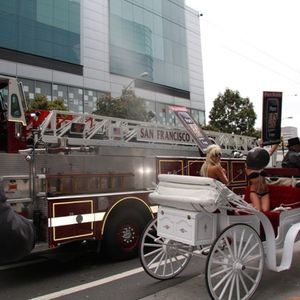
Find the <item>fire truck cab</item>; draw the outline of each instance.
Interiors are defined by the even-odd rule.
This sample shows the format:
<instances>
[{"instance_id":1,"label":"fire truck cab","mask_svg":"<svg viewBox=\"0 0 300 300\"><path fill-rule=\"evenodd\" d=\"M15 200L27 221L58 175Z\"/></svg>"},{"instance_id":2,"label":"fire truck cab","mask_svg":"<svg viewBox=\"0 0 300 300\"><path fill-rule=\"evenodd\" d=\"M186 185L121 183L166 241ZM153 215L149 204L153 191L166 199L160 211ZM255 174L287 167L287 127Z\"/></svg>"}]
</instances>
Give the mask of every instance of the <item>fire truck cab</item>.
<instances>
[{"instance_id":1,"label":"fire truck cab","mask_svg":"<svg viewBox=\"0 0 300 300\"><path fill-rule=\"evenodd\" d=\"M22 83L18 82L15 78L5 77L0 77L0 120L1 124L0 129L0 150L3 151L12 152L15 148L25 147L25 142L22 138L22 130L26 123L25 114L25 110L27 110L27 106L23 92Z\"/></svg>"}]
</instances>

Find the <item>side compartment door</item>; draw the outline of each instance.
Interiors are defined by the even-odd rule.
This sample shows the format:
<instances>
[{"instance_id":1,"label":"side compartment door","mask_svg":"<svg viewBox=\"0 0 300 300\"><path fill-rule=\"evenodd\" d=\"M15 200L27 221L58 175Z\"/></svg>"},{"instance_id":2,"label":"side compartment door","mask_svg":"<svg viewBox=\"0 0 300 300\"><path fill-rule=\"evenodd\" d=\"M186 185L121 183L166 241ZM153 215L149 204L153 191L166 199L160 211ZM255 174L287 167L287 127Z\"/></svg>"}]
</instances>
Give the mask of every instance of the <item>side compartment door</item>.
<instances>
[{"instance_id":1,"label":"side compartment door","mask_svg":"<svg viewBox=\"0 0 300 300\"><path fill-rule=\"evenodd\" d=\"M96 220L98 214L95 214L95 208L94 199L91 197L77 198L69 196L67 197L54 197L48 198L48 224L49 242L49 246L56 246L57 244L69 241L95 237L95 222L100 220Z\"/></svg>"}]
</instances>

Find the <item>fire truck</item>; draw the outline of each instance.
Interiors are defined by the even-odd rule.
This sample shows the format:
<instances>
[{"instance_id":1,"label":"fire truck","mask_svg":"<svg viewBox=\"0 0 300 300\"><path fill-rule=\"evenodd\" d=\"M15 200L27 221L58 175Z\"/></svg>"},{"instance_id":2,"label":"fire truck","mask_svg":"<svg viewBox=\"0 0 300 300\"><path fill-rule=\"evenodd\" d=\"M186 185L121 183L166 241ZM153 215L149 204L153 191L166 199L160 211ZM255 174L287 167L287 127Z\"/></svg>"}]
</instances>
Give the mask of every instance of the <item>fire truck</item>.
<instances>
[{"instance_id":1,"label":"fire truck","mask_svg":"<svg viewBox=\"0 0 300 300\"><path fill-rule=\"evenodd\" d=\"M15 78L0 76L0 176L4 183L7 200L14 208L16 212L34 221L37 234L37 242L34 251L39 251L76 241L94 240L98 248L114 260L128 259L136 255L140 237L147 222L155 216L158 207L148 202L148 195L155 187L158 173L167 173L200 176L199 171L204 160L191 136L183 126L175 128L156 124L108 117L90 114L82 114L65 111L46 111L40 110L28 112L26 101L21 83ZM222 164L229 176L231 189L238 193L243 193L246 182L243 158L231 158L235 151L244 154L256 145L254 138L211 132L206 133L221 146L226 157L222 159Z\"/></svg>"}]
</instances>

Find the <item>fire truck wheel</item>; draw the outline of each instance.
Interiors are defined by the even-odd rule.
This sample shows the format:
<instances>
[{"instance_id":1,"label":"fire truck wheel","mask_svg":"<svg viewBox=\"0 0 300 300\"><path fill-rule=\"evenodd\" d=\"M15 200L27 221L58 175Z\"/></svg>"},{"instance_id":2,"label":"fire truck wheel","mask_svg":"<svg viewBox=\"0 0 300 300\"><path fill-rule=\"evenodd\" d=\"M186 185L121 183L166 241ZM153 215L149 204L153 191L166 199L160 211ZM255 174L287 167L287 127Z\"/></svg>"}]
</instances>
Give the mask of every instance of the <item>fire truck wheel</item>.
<instances>
[{"instance_id":1,"label":"fire truck wheel","mask_svg":"<svg viewBox=\"0 0 300 300\"><path fill-rule=\"evenodd\" d=\"M110 216L107 224L105 229L103 241L103 250L105 255L112 260L124 260L132 258L138 256L138 247L141 236L144 229L150 218L145 217L141 212L137 211L132 211L117 211L112 215Z\"/></svg>"}]
</instances>

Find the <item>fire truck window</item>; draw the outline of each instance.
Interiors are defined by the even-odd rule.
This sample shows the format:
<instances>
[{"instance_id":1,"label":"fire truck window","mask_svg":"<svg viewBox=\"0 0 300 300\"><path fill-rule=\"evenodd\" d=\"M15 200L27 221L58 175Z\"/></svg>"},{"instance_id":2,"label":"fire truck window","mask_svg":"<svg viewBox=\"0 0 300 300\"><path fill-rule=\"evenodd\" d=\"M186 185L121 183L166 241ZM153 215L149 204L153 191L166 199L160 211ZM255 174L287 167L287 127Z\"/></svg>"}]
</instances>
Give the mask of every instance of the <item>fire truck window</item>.
<instances>
[{"instance_id":1,"label":"fire truck window","mask_svg":"<svg viewBox=\"0 0 300 300\"><path fill-rule=\"evenodd\" d=\"M0 111L3 111L1 112L5 111L5 106L4 99L1 92L0 93Z\"/></svg>"},{"instance_id":2,"label":"fire truck window","mask_svg":"<svg viewBox=\"0 0 300 300\"><path fill-rule=\"evenodd\" d=\"M14 93L11 97L11 116L17 118L21 117L21 111L20 106L17 95L15 94Z\"/></svg>"},{"instance_id":3,"label":"fire truck window","mask_svg":"<svg viewBox=\"0 0 300 300\"><path fill-rule=\"evenodd\" d=\"M2 112L6 112L7 110L7 89L0 89L0 109Z\"/></svg>"}]
</instances>

